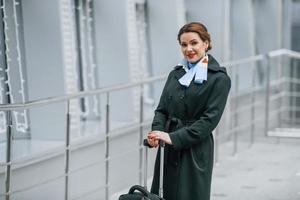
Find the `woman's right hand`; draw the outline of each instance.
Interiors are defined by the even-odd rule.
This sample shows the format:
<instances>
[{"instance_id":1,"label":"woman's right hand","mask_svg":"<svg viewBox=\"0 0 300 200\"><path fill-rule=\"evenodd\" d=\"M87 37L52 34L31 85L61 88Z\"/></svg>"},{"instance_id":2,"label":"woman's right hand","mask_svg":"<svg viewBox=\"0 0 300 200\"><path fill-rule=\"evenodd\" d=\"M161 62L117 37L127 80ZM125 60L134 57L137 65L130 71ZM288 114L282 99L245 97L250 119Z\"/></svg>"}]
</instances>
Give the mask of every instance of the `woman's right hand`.
<instances>
[{"instance_id":1,"label":"woman's right hand","mask_svg":"<svg viewBox=\"0 0 300 200\"><path fill-rule=\"evenodd\" d=\"M156 139L150 134L147 135L147 140L149 144L151 147L155 147L155 148L159 146L159 140Z\"/></svg>"}]
</instances>

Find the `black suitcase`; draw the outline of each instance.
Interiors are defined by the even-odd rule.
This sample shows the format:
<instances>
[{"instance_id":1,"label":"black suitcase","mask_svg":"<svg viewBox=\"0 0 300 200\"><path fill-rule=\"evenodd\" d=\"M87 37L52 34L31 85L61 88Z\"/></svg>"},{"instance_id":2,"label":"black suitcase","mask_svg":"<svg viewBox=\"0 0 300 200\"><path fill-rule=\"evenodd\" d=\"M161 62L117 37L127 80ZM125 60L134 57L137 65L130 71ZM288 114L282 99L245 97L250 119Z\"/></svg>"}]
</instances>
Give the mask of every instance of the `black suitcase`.
<instances>
[{"instance_id":1,"label":"black suitcase","mask_svg":"<svg viewBox=\"0 0 300 200\"><path fill-rule=\"evenodd\" d=\"M122 194L119 198L119 200L164 200L163 195L163 174L164 148L164 142L160 141L160 149L161 147L160 154L160 172L159 191L159 196L155 194L150 193L147 189L147 165L148 149L150 146L147 141L147 139L145 139L143 143L144 147L145 147L144 152L144 163L145 161L144 168L144 187L137 185L132 186L127 194Z\"/></svg>"}]
</instances>

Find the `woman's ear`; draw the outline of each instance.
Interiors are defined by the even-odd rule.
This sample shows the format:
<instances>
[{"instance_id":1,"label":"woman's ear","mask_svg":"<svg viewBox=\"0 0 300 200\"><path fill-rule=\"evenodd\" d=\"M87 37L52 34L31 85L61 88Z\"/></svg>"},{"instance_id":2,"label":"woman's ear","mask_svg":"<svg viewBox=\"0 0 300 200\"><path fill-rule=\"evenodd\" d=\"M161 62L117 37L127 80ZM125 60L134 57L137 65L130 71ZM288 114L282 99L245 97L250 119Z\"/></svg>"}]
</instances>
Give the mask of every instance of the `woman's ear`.
<instances>
[{"instance_id":1,"label":"woman's ear","mask_svg":"<svg viewBox=\"0 0 300 200\"><path fill-rule=\"evenodd\" d=\"M207 50L209 46L209 42L206 40L205 42L204 40L205 49Z\"/></svg>"}]
</instances>

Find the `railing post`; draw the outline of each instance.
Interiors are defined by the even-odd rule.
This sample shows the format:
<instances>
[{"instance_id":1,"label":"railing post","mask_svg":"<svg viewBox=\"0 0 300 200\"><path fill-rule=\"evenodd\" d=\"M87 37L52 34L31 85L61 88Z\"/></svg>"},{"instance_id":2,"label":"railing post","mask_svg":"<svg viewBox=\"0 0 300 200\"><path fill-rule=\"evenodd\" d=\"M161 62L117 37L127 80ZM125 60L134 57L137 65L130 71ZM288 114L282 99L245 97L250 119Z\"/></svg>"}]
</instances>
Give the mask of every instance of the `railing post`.
<instances>
[{"instance_id":1,"label":"railing post","mask_svg":"<svg viewBox=\"0 0 300 200\"><path fill-rule=\"evenodd\" d=\"M296 94L297 90L296 83L293 83L292 81L291 86L291 96L290 94L291 98L291 115L292 121L291 119L292 124L291 124L294 128L297 122L296 117L297 109L296 111L297 105L297 100L296 102L297 96L293 94ZM297 73L297 63L296 59L292 59L292 66L291 64L292 68L292 79L297 78L298 74Z\"/></svg>"},{"instance_id":2,"label":"railing post","mask_svg":"<svg viewBox=\"0 0 300 200\"><path fill-rule=\"evenodd\" d=\"M7 111L7 118L8 122L7 131L6 151L6 168L5 185L5 192L6 200L10 200L11 186L11 172L12 168L11 163L12 145L12 117L11 112L13 111Z\"/></svg>"},{"instance_id":3,"label":"railing post","mask_svg":"<svg viewBox=\"0 0 300 200\"><path fill-rule=\"evenodd\" d=\"M143 118L144 111L143 110L144 99L143 90L143 84L141 84L140 91L140 104L139 121L140 125L139 132L139 184L142 185L142 181L143 173L142 175L143 159L143 141L144 135L143 130L143 126L142 124L144 119Z\"/></svg>"},{"instance_id":4,"label":"railing post","mask_svg":"<svg viewBox=\"0 0 300 200\"><path fill-rule=\"evenodd\" d=\"M65 147L65 200L68 200L69 198L69 167L70 157L69 159L70 153L70 121L71 117L69 112L70 110L70 100L68 100L67 103L66 121L66 130Z\"/></svg>"},{"instance_id":5,"label":"railing post","mask_svg":"<svg viewBox=\"0 0 300 200\"><path fill-rule=\"evenodd\" d=\"M254 140L255 138L254 134L255 126L255 97L256 77L256 73L257 73L256 69L256 65L252 65L252 84L251 101L251 124L250 141L250 147L254 144Z\"/></svg>"},{"instance_id":6,"label":"railing post","mask_svg":"<svg viewBox=\"0 0 300 200\"><path fill-rule=\"evenodd\" d=\"M238 92L239 88L238 89L239 81L239 76L237 70L238 69L236 65L235 71L234 69L235 74L234 72L235 82L235 93L234 110L234 135L233 137L234 143L233 156L237 154L238 148L238 134L236 128L238 125L238 98L239 90Z\"/></svg>"},{"instance_id":7,"label":"railing post","mask_svg":"<svg viewBox=\"0 0 300 200\"><path fill-rule=\"evenodd\" d=\"M290 66L289 64L288 57L287 59L284 55L283 57L280 57L280 62L278 72L278 78L279 80L282 76L283 80L285 78L284 67L282 66ZM282 120L283 116L282 111L284 99L284 95L282 95L281 95L279 99L279 106L278 123L278 127L281 128L282 128ZM279 88L278 91L282 94L282 91L286 91L284 86L285 82L284 81L277 87ZM280 142L280 137L277 137L276 142L278 145Z\"/></svg>"},{"instance_id":8,"label":"railing post","mask_svg":"<svg viewBox=\"0 0 300 200\"><path fill-rule=\"evenodd\" d=\"M111 93L107 92L106 109L106 123L105 140L105 199L108 200L109 200L109 153L109 140L110 122L110 107L109 100L110 94Z\"/></svg>"},{"instance_id":9,"label":"railing post","mask_svg":"<svg viewBox=\"0 0 300 200\"><path fill-rule=\"evenodd\" d=\"M270 58L269 54L266 54L265 58L266 58L266 88L265 105L266 109L265 110L265 131L264 129L265 136L268 136L269 122L269 112L270 90Z\"/></svg>"},{"instance_id":10,"label":"railing post","mask_svg":"<svg viewBox=\"0 0 300 200\"><path fill-rule=\"evenodd\" d=\"M299 121L298 123L299 120L298 119L298 112L296 108L298 107L299 101L297 97L298 97L297 94L297 93L299 86L295 83L293 83L294 87L295 98L294 98L295 100L294 105L295 113L294 115L295 119L294 121L295 125L298 125ZM296 60L295 58L295 71L294 75L296 79L299 75L299 70L298 66L299 60Z\"/></svg>"}]
</instances>

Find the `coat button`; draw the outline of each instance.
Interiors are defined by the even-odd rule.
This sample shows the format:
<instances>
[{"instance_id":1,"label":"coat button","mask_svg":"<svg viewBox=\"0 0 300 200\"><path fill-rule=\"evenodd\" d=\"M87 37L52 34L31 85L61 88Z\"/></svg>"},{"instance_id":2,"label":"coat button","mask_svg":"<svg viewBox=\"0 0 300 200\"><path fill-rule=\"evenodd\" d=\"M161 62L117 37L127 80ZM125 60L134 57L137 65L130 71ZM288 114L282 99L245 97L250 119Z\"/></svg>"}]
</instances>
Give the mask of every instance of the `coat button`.
<instances>
[{"instance_id":1,"label":"coat button","mask_svg":"<svg viewBox=\"0 0 300 200\"><path fill-rule=\"evenodd\" d=\"M184 95L182 95L184 94L180 95L180 99L184 99Z\"/></svg>"}]
</instances>

